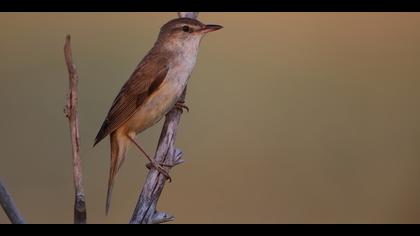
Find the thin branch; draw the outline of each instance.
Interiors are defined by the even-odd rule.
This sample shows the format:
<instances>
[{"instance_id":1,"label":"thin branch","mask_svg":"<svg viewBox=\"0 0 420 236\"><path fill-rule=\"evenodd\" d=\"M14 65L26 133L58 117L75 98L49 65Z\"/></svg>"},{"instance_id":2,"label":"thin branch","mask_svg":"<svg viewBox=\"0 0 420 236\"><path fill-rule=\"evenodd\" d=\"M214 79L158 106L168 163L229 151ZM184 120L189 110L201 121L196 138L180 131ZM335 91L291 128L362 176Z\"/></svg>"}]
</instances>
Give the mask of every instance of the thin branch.
<instances>
[{"instance_id":1,"label":"thin branch","mask_svg":"<svg viewBox=\"0 0 420 236\"><path fill-rule=\"evenodd\" d=\"M149 172L131 219L129 224L157 224L172 221L176 218L167 213L159 212L156 209L157 203L165 185L166 179L164 176L160 175L156 169L151 168ZM179 109L173 108L166 116L165 122L162 130L155 156L155 160L159 163L175 166L179 164L183 163L182 156L182 152L178 149L175 148L176 131L181 117L182 112ZM184 17L197 18L199 12L179 12L177 16ZM180 101L185 101L186 91L186 87L180 99Z\"/></svg>"},{"instance_id":2,"label":"thin branch","mask_svg":"<svg viewBox=\"0 0 420 236\"><path fill-rule=\"evenodd\" d=\"M8 217L13 224L23 224L25 223L23 218L20 214L11 196L6 189L1 180L0 181L0 204Z\"/></svg>"},{"instance_id":3,"label":"thin branch","mask_svg":"<svg viewBox=\"0 0 420 236\"><path fill-rule=\"evenodd\" d=\"M75 64L73 62L71 46L71 38L69 34L66 38L64 49L65 59L69 75L69 92L67 98L67 103L65 107L64 112L69 121L71 140L72 146L73 168L73 175L75 190L74 220L74 224L86 224L86 208L85 197L82 180L82 176L80 154L80 144L79 125L78 110L77 112L78 98L77 92L78 80L79 78L77 73Z\"/></svg>"}]
</instances>

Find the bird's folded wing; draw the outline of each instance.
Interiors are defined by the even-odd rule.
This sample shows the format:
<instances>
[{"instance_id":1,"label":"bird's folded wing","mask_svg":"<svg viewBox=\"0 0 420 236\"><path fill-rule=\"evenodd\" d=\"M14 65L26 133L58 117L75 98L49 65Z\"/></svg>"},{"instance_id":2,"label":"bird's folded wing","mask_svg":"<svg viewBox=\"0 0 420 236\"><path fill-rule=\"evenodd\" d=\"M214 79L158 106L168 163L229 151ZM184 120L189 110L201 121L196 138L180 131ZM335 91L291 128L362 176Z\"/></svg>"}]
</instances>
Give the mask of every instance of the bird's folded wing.
<instances>
[{"instance_id":1,"label":"bird's folded wing","mask_svg":"<svg viewBox=\"0 0 420 236\"><path fill-rule=\"evenodd\" d=\"M158 89L165 79L169 69L168 65L168 61L166 58L146 57L139 65L133 73L128 81L124 85L115 99L101 128L96 137L94 146L102 140L108 135L117 129L129 119L152 93Z\"/></svg>"}]
</instances>

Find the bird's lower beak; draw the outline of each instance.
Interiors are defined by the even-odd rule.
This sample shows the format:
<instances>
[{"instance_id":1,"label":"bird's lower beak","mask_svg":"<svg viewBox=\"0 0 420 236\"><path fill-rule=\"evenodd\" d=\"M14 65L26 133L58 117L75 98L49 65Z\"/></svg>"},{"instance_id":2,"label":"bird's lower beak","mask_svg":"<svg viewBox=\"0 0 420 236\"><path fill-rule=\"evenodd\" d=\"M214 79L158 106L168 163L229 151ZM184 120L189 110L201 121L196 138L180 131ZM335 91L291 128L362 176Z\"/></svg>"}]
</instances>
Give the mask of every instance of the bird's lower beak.
<instances>
[{"instance_id":1,"label":"bird's lower beak","mask_svg":"<svg viewBox=\"0 0 420 236\"><path fill-rule=\"evenodd\" d=\"M206 26L202 29L200 31L204 33L212 32L223 28L222 26L218 25L204 25Z\"/></svg>"}]
</instances>

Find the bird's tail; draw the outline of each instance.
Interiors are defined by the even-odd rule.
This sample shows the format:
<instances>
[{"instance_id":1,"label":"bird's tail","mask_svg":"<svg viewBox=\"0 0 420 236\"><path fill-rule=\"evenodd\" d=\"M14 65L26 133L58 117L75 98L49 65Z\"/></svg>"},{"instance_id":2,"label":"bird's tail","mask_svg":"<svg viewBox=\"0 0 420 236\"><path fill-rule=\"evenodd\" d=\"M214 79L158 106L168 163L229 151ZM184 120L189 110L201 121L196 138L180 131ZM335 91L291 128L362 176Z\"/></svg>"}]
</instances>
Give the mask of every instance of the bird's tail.
<instances>
[{"instance_id":1,"label":"bird's tail","mask_svg":"<svg viewBox=\"0 0 420 236\"><path fill-rule=\"evenodd\" d=\"M115 178L116 175L123 163L126 155L128 143L121 139L122 138L117 139L117 135L115 132L110 135L111 149L111 161L109 179L108 184L108 188L106 202L106 214L108 214L112 196L112 192Z\"/></svg>"}]
</instances>

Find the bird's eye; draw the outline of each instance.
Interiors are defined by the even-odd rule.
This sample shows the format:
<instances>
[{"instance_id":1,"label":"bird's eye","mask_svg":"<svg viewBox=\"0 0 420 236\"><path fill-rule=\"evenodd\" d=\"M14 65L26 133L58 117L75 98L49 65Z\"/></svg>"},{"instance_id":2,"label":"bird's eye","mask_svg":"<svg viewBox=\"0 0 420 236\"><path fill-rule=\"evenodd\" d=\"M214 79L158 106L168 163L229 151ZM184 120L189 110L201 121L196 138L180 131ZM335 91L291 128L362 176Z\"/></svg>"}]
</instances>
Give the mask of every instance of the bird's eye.
<instances>
[{"instance_id":1,"label":"bird's eye","mask_svg":"<svg viewBox=\"0 0 420 236\"><path fill-rule=\"evenodd\" d=\"M182 30L185 32L191 32L191 30L189 26L186 25L182 27Z\"/></svg>"}]
</instances>

